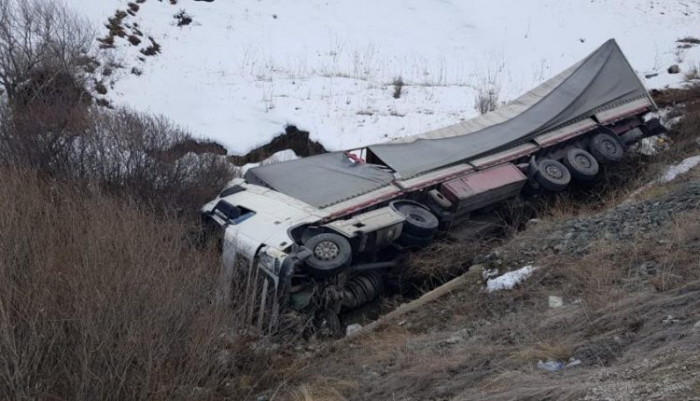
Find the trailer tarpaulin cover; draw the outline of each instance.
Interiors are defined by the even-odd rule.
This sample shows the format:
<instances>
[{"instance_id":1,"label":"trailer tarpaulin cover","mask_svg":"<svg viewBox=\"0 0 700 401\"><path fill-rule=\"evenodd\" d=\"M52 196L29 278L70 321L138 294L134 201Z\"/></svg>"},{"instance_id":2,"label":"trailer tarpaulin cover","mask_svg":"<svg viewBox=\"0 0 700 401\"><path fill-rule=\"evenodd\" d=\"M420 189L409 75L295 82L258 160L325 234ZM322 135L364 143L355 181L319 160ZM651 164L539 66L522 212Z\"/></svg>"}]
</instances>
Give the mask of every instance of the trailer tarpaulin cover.
<instances>
[{"instance_id":1,"label":"trailer tarpaulin cover","mask_svg":"<svg viewBox=\"0 0 700 401\"><path fill-rule=\"evenodd\" d=\"M370 146L371 151L405 179L445 166L506 147L527 140L550 129L585 118L590 117L602 109L649 96L614 40L609 40L586 59L507 106L501 114L512 114L507 119L476 131L468 129L474 122L465 122L448 128L455 134L450 136L440 135L443 130L416 136L413 142L405 143L408 138L392 143L381 144ZM489 116L485 116L479 120L488 120Z\"/></svg>"},{"instance_id":2,"label":"trailer tarpaulin cover","mask_svg":"<svg viewBox=\"0 0 700 401\"><path fill-rule=\"evenodd\" d=\"M386 169L371 164L355 163L349 160L343 152L335 152L274 164L266 165L250 169L245 176L246 181L252 183L269 187L313 206L320 208L363 194L390 184L393 179L393 174Z\"/></svg>"},{"instance_id":3,"label":"trailer tarpaulin cover","mask_svg":"<svg viewBox=\"0 0 700 401\"><path fill-rule=\"evenodd\" d=\"M610 40L585 59L500 109L477 118L444 128L382 144L373 145L368 148L384 163L399 174L396 178L407 179L430 171L506 148L531 139L538 135L592 116L600 111L646 97L648 94L614 40ZM375 165L353 163L340 151L281 163L257 167L249 170L245 177L248 182L269 187L319 208L326 207L390 184L395 177L383 168Z\"/></svg>"}]
</instances>

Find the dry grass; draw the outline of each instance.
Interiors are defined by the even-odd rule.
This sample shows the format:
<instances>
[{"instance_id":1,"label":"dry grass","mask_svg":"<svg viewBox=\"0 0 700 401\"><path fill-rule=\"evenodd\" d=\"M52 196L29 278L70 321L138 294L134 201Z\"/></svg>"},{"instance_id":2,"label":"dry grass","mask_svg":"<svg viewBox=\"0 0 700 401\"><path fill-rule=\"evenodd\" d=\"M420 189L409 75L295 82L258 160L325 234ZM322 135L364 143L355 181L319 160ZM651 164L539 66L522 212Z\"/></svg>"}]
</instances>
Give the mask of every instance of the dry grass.
<instances>
[{"instance_id":1,"label":"dry grass","mask_svg":"<svg viewBox=\"0 0 700 401\"><path fill-rule=\"evenodd\" d=\"M355 390L337 390L348 399L462 399L466 400L549 399L580 399L611 380L600 376L601 369L615 369L619 381L631 391L661 377L674 377L678 386L669 388L671 400L692 396L693 377L680 376L674 371L683 366L700 366L681 350L693 348L696 340L687 334L700 312L700 307L695 301L700 294L700 210L677 215L652 237L625 242L598 242L582 257L551 255L540 257L537 264L540 268L532 277L512 291L486 293L478 291L479 285L424 307L370 336L354 340L350 348L339 349L316 362L323 374L345 379L358 378L361 393ZM536 369L536 361L551 359L566 361L573 356L584 362L580 367L553 375ZM548 309L547 300L550 295L563 296L565 305L562 309ZM643 266L648 261L654 262L655 271L649 274ZM443 261L459 265L463 257L454 252L455 259ZM679 319L676 323L663 323L669 314ZM512 243L527 240L520 234ZM654 363L642 362L646 358Z\"/></svg>"},{"instance_id":2,"label":"dry grass","mask_svg":"<svg viewBox=\"0 0 700 401\"><path fill-rule=\"evenodd\" d=\"M291 391L288 395L289 401L346 401L347 399L342 393L349 392L357 390L357 384L351 381L340 380L331 378L320 377L315 379L313 383L309 384L302 384Z\"/></svg>"},{"instance_id":3,"label":"dry grass","mask_svg":"<svg viewBox=\"0 0 700 401\"><path fill-rule=\"evenodd\" d=\"M160 217L140 208L136 203L112 198L65 183L42 179L32 172L1 169L0 177L0 279L0 398L21 400L34 399L106 400L141 399L244 399L261 388L279 382L279 376L270 372L270 365L285 375L282 356L253 350L251 341L234 336L236 309L221 308L213 302L219 263L218 253L211 247L197 248L187 240L188 226L175 218Z\"/></svg>"}]
</instances>

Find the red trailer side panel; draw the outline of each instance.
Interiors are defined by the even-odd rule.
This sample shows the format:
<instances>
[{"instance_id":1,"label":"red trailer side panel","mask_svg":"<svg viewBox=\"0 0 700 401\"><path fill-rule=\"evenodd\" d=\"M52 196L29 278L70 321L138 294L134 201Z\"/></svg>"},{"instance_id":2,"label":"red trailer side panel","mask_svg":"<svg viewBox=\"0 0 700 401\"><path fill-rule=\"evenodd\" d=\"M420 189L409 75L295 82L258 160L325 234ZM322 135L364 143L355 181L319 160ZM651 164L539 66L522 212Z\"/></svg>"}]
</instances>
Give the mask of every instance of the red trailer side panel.
<instances>
[{"instance_id":1,"label":"red trailer side panel","mask_svg":"<svg viewBox=\"0 0 700 401\"><path fill-rule=\"evenodd\" d=\"M488 205L499 202L515 195L521 190L528 178L513 164L508 163L499 166L469 174L446 182L441 185L440 190L456 207L458 214L475 210Z\"/></svg>"}]
</instances>

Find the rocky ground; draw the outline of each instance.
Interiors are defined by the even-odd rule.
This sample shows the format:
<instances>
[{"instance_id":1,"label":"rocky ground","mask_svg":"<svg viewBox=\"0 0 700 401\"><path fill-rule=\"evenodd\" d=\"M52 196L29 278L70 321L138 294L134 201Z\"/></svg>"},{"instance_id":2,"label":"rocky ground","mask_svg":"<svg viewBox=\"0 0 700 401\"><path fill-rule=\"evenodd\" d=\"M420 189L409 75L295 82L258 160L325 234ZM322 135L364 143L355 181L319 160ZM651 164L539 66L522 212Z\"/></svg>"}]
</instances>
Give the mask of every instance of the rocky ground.
<instances>
[{"instance_id":1,"label":"rocky ground","mask_svg":"<svg viewBox=\"0 0 700 401\"><path fill-rule=\"evenodd\" d=\"M507 246L490 254L478 257L475 262L480 263L486 261L494 265L501 265L505 262L525 264L530 263L536 258L549 253L581 256L589 253L596 243L603 241L611 243L635 241L641 239L649 239L656 240L658 245L668 244L670 240L659 236L660 229L683 213L700 209L700 181L690 181L671 190L662 197L638 201L628 201L612 209L599 214L574 217L557 224L534 229L512 242ZM529 223L534 226L540 224L540 220L534 219Z\"/></svg>"}]
</instances>

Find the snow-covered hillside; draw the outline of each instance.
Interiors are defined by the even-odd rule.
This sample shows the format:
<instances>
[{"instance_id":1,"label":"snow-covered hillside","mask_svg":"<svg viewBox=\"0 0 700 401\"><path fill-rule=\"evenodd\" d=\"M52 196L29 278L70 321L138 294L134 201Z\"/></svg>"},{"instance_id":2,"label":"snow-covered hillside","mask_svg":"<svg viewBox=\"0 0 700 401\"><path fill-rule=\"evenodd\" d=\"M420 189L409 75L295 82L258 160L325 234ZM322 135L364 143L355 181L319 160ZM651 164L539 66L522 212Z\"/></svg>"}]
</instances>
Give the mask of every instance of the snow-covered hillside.
<instances>
[{"instance_id":1,"label":"snow-covered hillside","mask_svg":"<svg viewBox=\"0 0 700 401\"><path fill-rule=\"evenodd\" d=\"M635 69L650 88L678 84L689 69L700 68L700 45L677 43L681 37L700 37L700 0L531 0L492 0L487 2L462 0L258 0L254 1L134 0L131 6L127 0L67 0L68 5L89 17L106 36L105 22L118 10L137 10L122 20L128 33L141 31L140 45L133 45L125 38L116 38L114 52L122 66L119 78L107 96L113 103L165 115L200 137L215 139L237 155L265 143L292 124L311 133L311 137L331 149L356 147L445 126L476 115L475 99L479 91L496 90L500 103L513 98L586 56L609 38L616 38ZM160 47L159 55L145 56L139 52L150 44L149 35ZM193 19L189 25L178 26L175 15L182 11ZM681 65L681 74L671 75L665 70L673 64ZM399 79L404 83L399 94L395 84Z\"/></svg>"}]
</instances>

